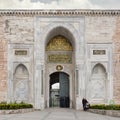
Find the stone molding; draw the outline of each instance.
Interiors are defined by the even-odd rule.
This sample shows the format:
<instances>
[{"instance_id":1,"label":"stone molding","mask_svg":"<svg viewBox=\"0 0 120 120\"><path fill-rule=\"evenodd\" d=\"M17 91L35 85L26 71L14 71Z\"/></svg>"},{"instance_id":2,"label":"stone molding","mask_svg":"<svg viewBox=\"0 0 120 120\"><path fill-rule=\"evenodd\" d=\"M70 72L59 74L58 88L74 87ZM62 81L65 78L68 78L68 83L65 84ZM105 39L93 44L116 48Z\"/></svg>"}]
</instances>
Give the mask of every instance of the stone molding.
<instances>
[{"instance_id":1,"label":"stone molding","mask_svg":"<svg viewBox=\"0 0 120 120\"><path fill-rule=\"evenodd\" d=\"M40 10L39 9L33 10L29 9L31 10L26 9L24 10L20 9L22 10L14 9L10 10L2 9L0 11L0 16L15 16L13 15L18 16L83 16L81 15L90 16L120 16L120 9L116 10L92 10L84 9L86 10L78 9L73 9L69 10L71 9L66 10L68 9L62 10L62 9L60 10L56 10L58 9L54 10L49 9L51 10L44 10L46 9Z\"/></svg>"}]
</instances>

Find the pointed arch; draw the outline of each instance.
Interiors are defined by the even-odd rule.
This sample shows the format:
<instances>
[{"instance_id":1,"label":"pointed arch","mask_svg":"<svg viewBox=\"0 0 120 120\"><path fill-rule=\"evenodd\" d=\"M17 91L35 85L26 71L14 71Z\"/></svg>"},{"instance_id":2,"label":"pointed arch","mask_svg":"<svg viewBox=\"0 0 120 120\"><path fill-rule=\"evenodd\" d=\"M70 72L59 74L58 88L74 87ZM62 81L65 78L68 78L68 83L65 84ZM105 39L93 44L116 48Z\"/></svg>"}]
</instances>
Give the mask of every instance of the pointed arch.
<instances>
[{"instance_id":1,"label":"pointed arch","mask_svg":"<svg viewBox=\"0 0 120 120\"><path fill-rule=\"evenodd\" d=\"M100 73L98 74L106 73L106 69L103 64L99 63L98 63L95 65L94 66L92 70L92 74L93 74L97 73L96 74Z\"/></svg>"},{"instance_id":2,"label":"pointed arch","mask_svg":"<svg viewBox=\"0 0 120 120\"><path fill-rule=\"evenodd\" d=\"M43 35L41 42L44 42L41 44L47 45L48 41L53 37L57 35L60 35L67 36L67 37L70 41L72 44L74 48L74 49L78 49L77 39L80 39L81 42L80 34L81 36L81 33L78 34L78 32L75 27L71 24L67 23L58 23L56 24L52 23L46 27L41 34ZM44 49L44 51L46 47L45 45Z\"/></svg>"},{"instance_id":3,"label":"pointed arch","mask_svg":"<svg viewBox=\"0 0 120 120\"><path fill-rule=\"evenodd\" d=\"M16 75L14 76L17 76L22 77L29 76L29 73L27 68L24 64L20 64L16 66L14 74ZM20 76L20 75L21 75L22 76Z\"/></svg>"},{"instance_id":4,"label":"pointed arch","mask_svg":"<svg viewBox=\"0 0 120 120\"><path fill-rule=\"evenodd\" d=\"M73 36L70 31L66 28L64 27L58 26L52 29L49 32L46 37L46 42L45 46L46 58L48 63L68 63L72 64L74 60L72 59L76 58L72 56L76 55L73 53L75 52L74 49L75 49L74 46L75 42L73 41L75 41Z\"/></svg>"},{"instance_id":5,"label":"pointed arch","mask_svg":"<svg viewBox=\"0 0 120 120\"><path fill-rule=\"evenodd\" d=\"M60 35L65 37L69 40L75 50L75 39L73 35L70 30L70 27L68 30L67 26L60 25L58 26L54 26L54 28L50 29L46 37L46 39L45 44L46 46L50 39L51 39L56 36L59 36ZM74 28L73 26L72 30ZM74 31L75 31L75 30L74 29Z\"/></svg>"}]
</instances>

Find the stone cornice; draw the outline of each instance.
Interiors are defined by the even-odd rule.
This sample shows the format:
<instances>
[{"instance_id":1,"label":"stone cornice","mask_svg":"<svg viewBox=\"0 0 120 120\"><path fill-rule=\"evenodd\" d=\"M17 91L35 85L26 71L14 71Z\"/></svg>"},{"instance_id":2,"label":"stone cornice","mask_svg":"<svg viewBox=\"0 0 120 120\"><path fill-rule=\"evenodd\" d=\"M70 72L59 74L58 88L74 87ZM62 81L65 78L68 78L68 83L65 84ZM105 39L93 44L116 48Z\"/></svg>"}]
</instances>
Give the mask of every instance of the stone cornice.
<instances>
[{"instance_id":1,"label":"stone cornice","mask_svg":"<svg viewBox=\"0 0 120 120\"><path fill-rule=\"evenodd\" d=\"M37 10L28 10L30 9L22 10L11 10L1 9L0 12L0 16L83 16L81 15L88 16L120 16L120 10L90 10L74 9L70 9L68 10L69 9L63 10L65 9L53 10L43 10L45 9L41 10L43 9Z\"/></svg>"}]
</instances>

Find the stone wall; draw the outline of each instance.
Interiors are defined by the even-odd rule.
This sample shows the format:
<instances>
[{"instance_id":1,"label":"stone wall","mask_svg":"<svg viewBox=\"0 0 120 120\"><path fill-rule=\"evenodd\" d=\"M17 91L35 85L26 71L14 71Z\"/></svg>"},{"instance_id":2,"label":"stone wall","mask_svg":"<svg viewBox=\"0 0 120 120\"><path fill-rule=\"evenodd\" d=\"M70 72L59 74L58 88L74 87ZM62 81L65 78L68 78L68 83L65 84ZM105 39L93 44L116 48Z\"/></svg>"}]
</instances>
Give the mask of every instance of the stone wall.
<instances>
[{"instance_id":1,"label":"stone wall","mask_svg":"<svg viewBox=\"0 0 120 120\"><path fill-rule=\"evenodd\" d=\"M2 17L0 17L0 103L2 101L6 101L7 97L7 72L8 74L7 67L7 42L4 37L4 18Z\"/></svg>"},{"instance_id":2,"label":"stone wall","mask_svg":"<svg viewBox=\"0 0 120 120\"><path fill-rule=\"evenodd\" d=\"M44 60L44 49L46 36L51 32L51 30L56 28L60 26L61 28L57 31L50 35L62 34L71 38L72 35L68 35L68 32L64 31L60 32L62 26L66 29L71 30L71 34L75 37L76 47L75 45L76 55L75 60L77 65L83 66L83 61L81 62L82 59L84 59L86 65L83 73L83 69L80 70L79 75L83 81L86 86L88 80L90 80L91 72L92 74L92 69L97 63L101 63L105 68L107 73L107 81L106 79L107 87L107 93L106 98L112 98L112 90L113 92L113 98L115 101L115 103L120 103L120 74L119 76L120 70L120 22L119 11L116 11L116 13L109 11L105 14L102 12L93 12L91 10L89 16L88 13L83 11L83 15L81 12L73 12L69 11L57 12L39 12L35 11L31 12L27 11L15 12L1 12L0 21L0 101L5 101L7 98L7 90L8 92L8 96L9 100L13 99L12 95L14 90L12 87L14 76L13 77L15 67L21 63L27 66L31 80L30 85L31 93L31 102L34 103L34 84L32 84L40 78L39 74L44 69L38 66L44 66L45 61ZM106 49L106 55L102 56L92 56L91 51L94 49ZM18 49L23 50L28 50L28 56L15 56L14 51ZM80 95L83 89L86 89L85 85L83 88L79 88ZM37 73L37 69L40 69ZM83 87L82 84L79 86ZM37 97L41 99L38 95ZM80 78L79 81L80 83Z\"/></svg>"},{"instance_id":3,"label":"stone wall","mask_svg":"<svg viewBox=\"0 0 120 120\"><path fill-rule=\"evenodd\" d=\"M34 33L33 28L34 24L33 23L33 17L17 16L10 16L8 17L8 16L3 18L5 18L4 24L5 22L5 36L7 40L11 43L24 43L26 44L30 42L33 42L33 37Z\"/></svg>"},{"instance_id":4,"label":"stone wall","mask_svg":"<svg viewBox=\"0 0 120 120\"><path fill-rule=\"evenodd\" d=\"M114 74L113 85L114 91L113 92L115 103L119 103L120 105L120 17L116 17L116 28L114 32L113 41L114 48L113 55L113 70Z\"/></svg>"},{"instance_id":5,"label":"stone wall","mask_svg":"<svg viewBox=\"0 0 120 120\"><path fill-rule=\"evenodd\" d=\"M86 31L85 35L87 43L112 43L112 38L115 32L115 29L116 17L110 16L86 16L85 19L86 17L86 22L85 27L86 25L85 31L86 29L85 33Z\"/></svg>"},{"instance_id":6,"label":"stone wall","mask_svg":"<svg viewBox=\"0 0 120 120\"><path fill-rule=\"evenodd\" d=\"M87 91L87 99L92 103L97 104L102 103L100 104L108 103L112 97L112 79L113 75L112 70L112 48L113 50L112 43L112 38L114 34L115 28L116 18L112 16L86 16L85 19L86 20L85 25L85 37L87 48L86 47L87 55L87 76L86 81ZM96 65L103 65L101 66L105 69L104 74L105 77L104 78L100 72L99 78L97 74L96 74L99 70L96 71L94 75L93 74L93 70ZM93 51L100 51L103 50L106 52L103 54L94 54ZM89 87L96 88L91 93L95 95L95 96L90 96L90 94L89 92L93 90ZM100 95L105 88L105 91L103 96L100 96ZM102 86L102 80L104 80L104 84ZM100 87L101 85L101 90L99 89ZM92 87L92 83L93 81L93 85ZM96 85L95 83L96 81ZM98 94L97 92L98 90ZM91 97L91 99L89 98Z\"/></svg>"},{"instance_id":7,"label":"stone wall","mask_svg":"<svg viewBox=\"0 0 120 120\"><path fill-rule=\"evenodd\" d=\"M113 98L116 104L120 103L120 17L116 16L88 16L90 17L86 17L86 31L85 35L86 41L87 43L94 46L93 48L91 49L95 48L95 46L98 46L98 49L101 48L99 49L103 48L103 44L105 44L109 46L111 43L111 46L112 52L110 53L109 49L107 47L104 49L108 49L108 58L107 62L108 66L109 66L107 72L111 75L107 77L109 78L107 79L111 79L111 83L109 84L112 84L113 90ZM101 59L102 57L101 61L96 58L93 58L95 59L90 61L97 63L95 62L102 62L103 60L102 56ZM109 58L109 54L111 54L110 56L113 56ZM91 54L87 57L89 58ZM112 98L112 93L110 93L111 95ZM104 63L106 61L105 59ZM111 62L111 63L108 62L112 61ZM113 83L112 81L113 79Z\"/></svg>"},{"instance_id":8,"label":"stone wall","mask_svg":"<svg viewBox=\"0 0 120 120\"><path fill-rule=\"evenodd\" d=\"M34 17L20 16L5 16L5 34L4 34L9 43L8 46L8 62L7 66L9 71L8 72L8 96L7 100L8 102L13 101L22 101L34 104L34 83L33 79L34 73L33 72L34 65L33 60L34 52L33 48L34 44L33 45L34 37L34 28L33 30L34 25L33 21ZM19 66L25 66L23 67L22 68L22 75L16 75L16 71ZM27 71L27 75L23 75L25 71ZM20 52L20 54L18 53L17 55L16 51ZM24 55L24 50L27 53L25 54ZM21 69L17 70L19 71L18 74L21 70ZM24 68L26 69L23 69Z\"/></svg>"}]
</instances>

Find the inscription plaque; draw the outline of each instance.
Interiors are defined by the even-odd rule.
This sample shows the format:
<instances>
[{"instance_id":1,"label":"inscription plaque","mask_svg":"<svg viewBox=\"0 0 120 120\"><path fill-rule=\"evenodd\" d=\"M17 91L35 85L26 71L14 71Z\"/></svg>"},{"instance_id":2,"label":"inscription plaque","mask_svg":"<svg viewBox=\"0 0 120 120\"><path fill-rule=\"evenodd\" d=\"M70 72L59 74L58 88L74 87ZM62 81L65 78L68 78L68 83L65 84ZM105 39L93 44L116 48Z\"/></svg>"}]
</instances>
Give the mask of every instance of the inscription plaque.
<instances>
[{"instance_id":1,"label":"inscription plaque","mask_svg":"<svg viewBox=\"0 0 120 120\"><path fill-rule=\"evenodd\" d=\"M15 50L15 55L27 55L27 50Z\"/></svg>"},{"instance_id":2,"label":"inscription plaque","mask_svg":"<svg viewBox=\"0 0 120 120\"><path fill-rule=\"evenodd\" d=\"M93 55L105 55L106 54L106 50L93 50Z\"/></svg>"},{"instance_id":3,"label":"inscription plaque","mask_svg":"<svg viewBox=\"0 0 120 120\"><path fill-rule=\"evenodd\" d=\"M49 62L58 63L71 63L72 62L72 58L71 55L62 55L64 54L56 55L53 54L48 56L48 60Z\"/></svg>"}]
</instances>

